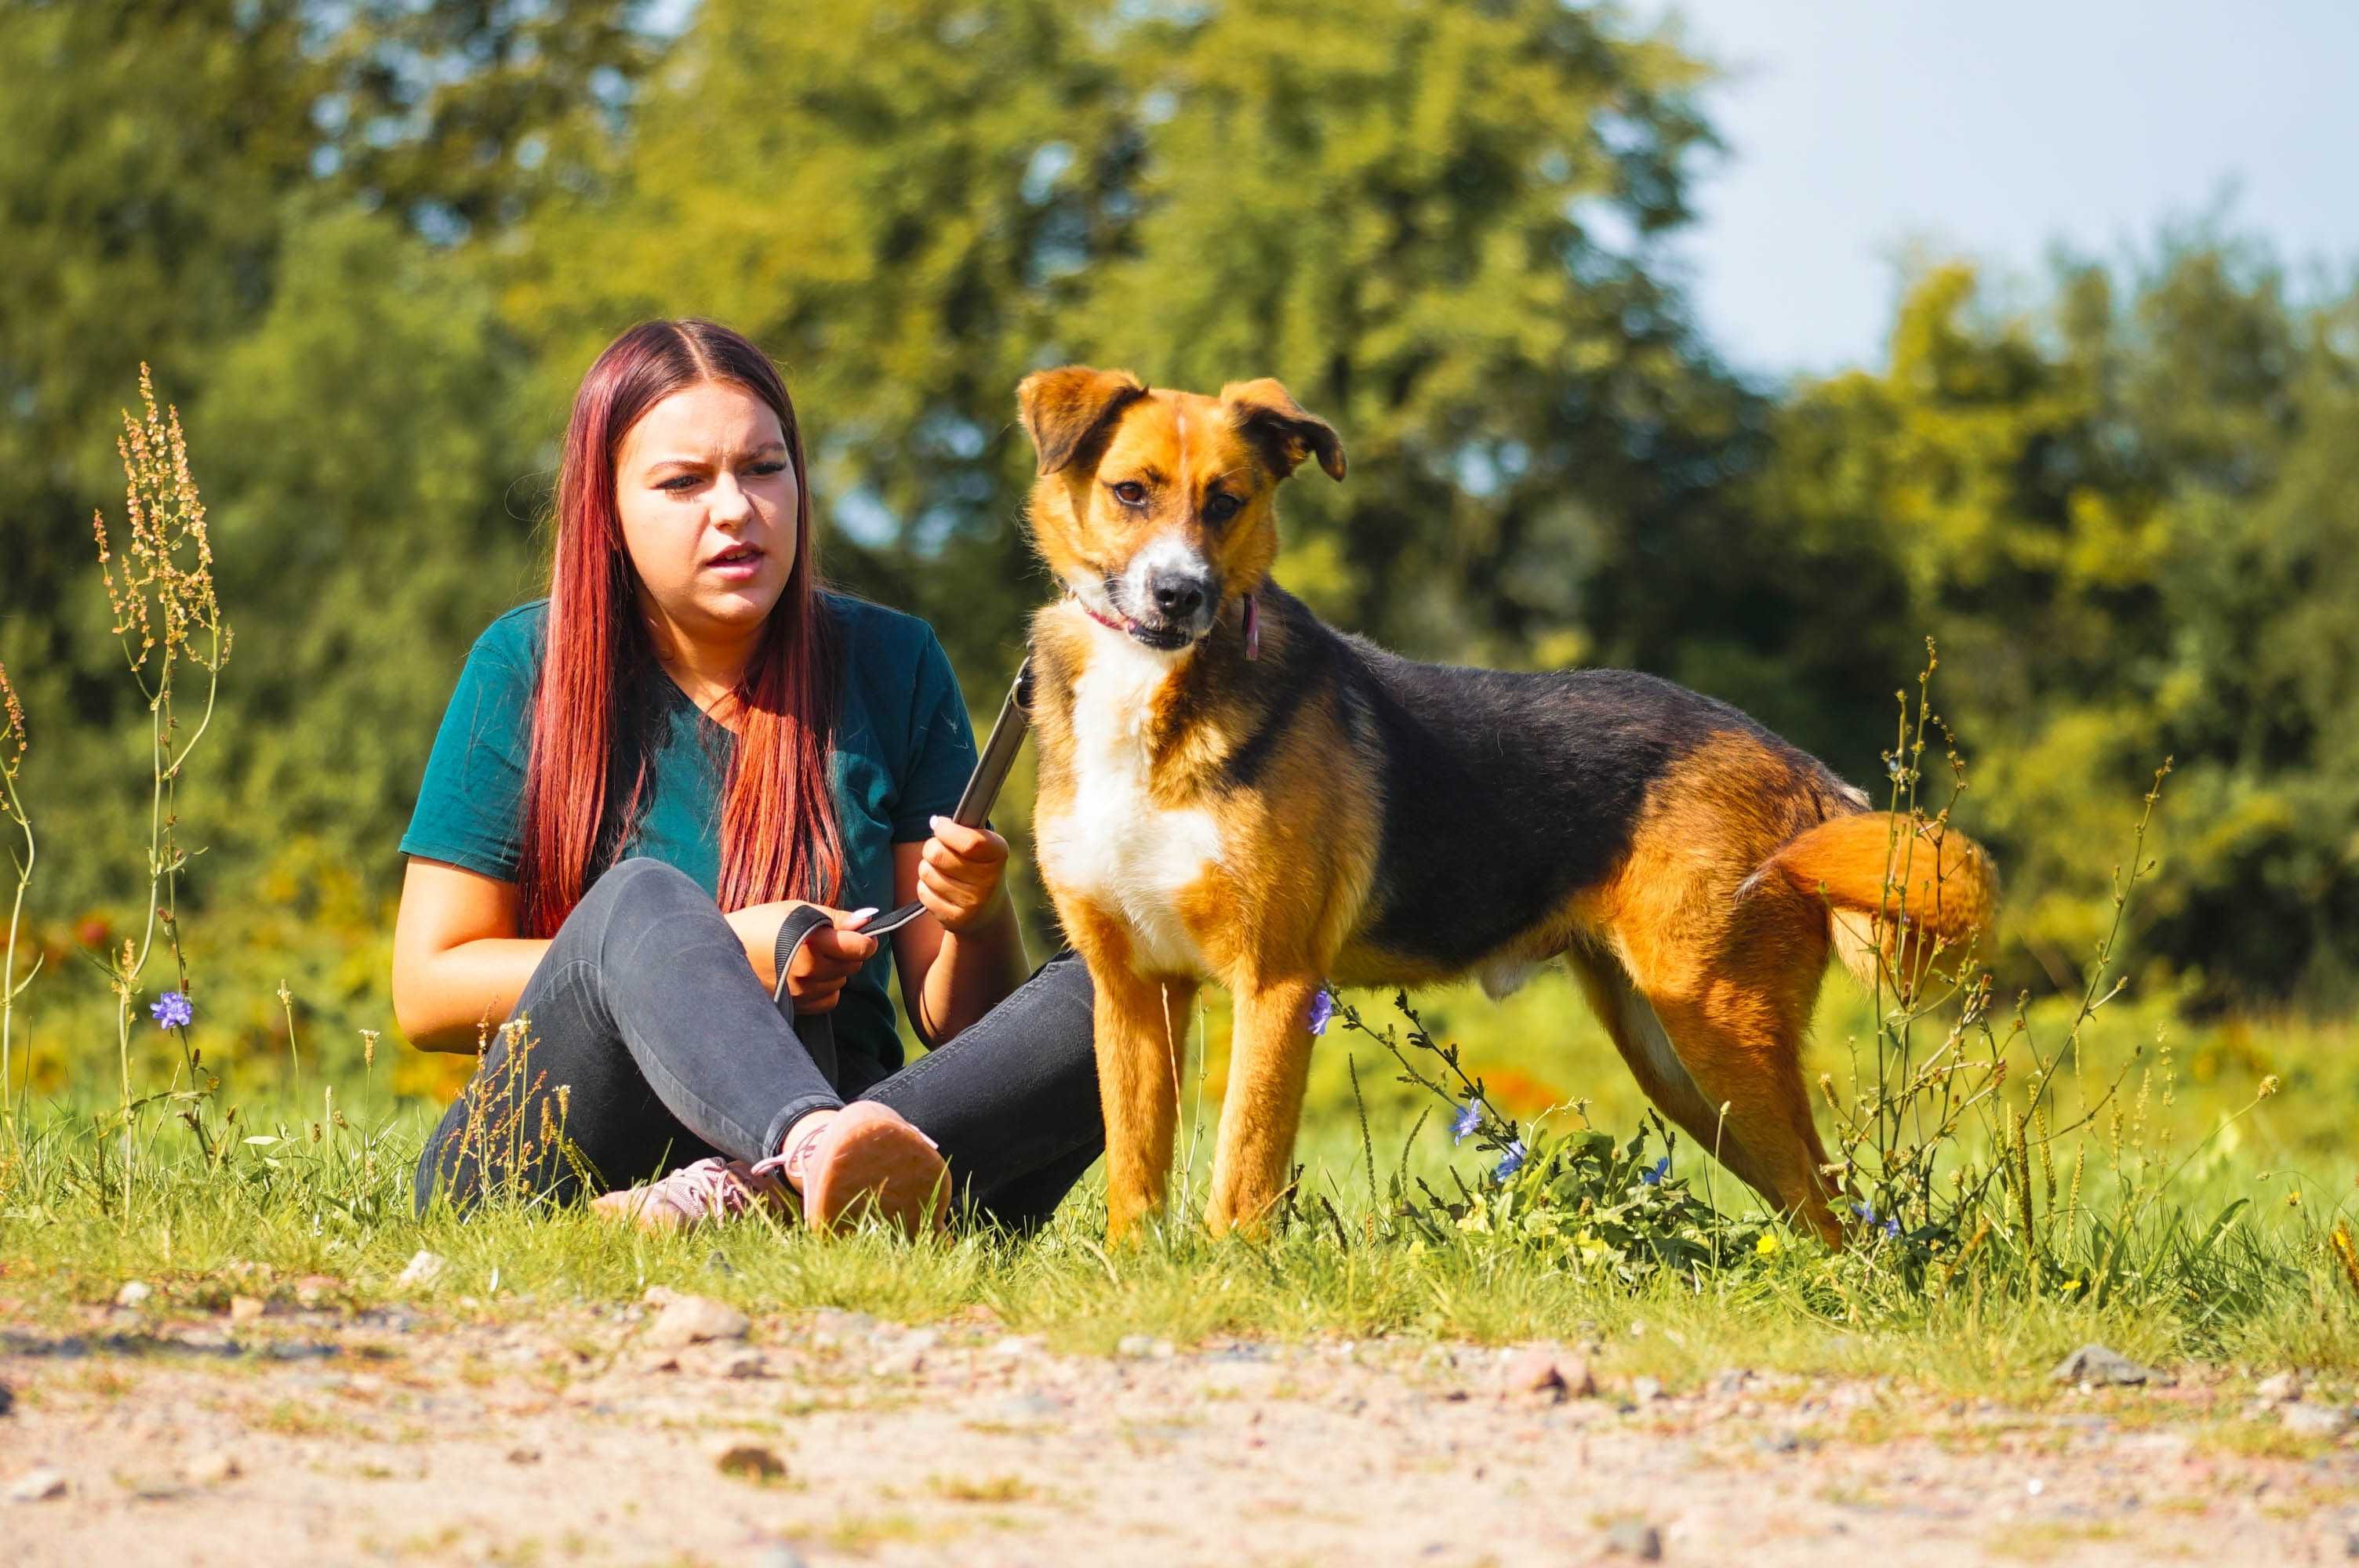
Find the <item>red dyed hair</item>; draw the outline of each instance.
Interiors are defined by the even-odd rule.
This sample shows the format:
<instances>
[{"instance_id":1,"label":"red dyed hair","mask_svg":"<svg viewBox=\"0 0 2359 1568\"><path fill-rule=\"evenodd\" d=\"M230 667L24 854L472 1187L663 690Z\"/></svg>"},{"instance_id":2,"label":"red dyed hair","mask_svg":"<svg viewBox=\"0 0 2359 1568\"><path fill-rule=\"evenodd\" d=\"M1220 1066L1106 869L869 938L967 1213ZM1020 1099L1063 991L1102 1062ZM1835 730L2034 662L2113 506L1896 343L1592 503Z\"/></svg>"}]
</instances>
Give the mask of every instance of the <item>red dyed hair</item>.
<instances>
[{"instance_id":1,"label":"red dyed hair","mask_svg":"<svg viewBox=\"0 0 2359 1568\"><path fill-rule=\"evenodd\" d=\"M554 552L544 655L537 691L525 784L519 877L524 932L544 937L554 932L636 820L648 783L647 757L627 743L626 698L662 679L639 606L637 576L625 548L616 501L614 460L627 431L665 395L703 382L735 384L770 406L778 417L798 486L794 568L733 697L737 725L722 817L719 903L724 910L787 897L833 904L841 891L843 860L831 786L835 647L818 594L804 449L792 404L775 365L745 337L711 321L690 319L646 322L616 338L587 372L572 404L556 490Z\"/></svg>"}]
</instances>

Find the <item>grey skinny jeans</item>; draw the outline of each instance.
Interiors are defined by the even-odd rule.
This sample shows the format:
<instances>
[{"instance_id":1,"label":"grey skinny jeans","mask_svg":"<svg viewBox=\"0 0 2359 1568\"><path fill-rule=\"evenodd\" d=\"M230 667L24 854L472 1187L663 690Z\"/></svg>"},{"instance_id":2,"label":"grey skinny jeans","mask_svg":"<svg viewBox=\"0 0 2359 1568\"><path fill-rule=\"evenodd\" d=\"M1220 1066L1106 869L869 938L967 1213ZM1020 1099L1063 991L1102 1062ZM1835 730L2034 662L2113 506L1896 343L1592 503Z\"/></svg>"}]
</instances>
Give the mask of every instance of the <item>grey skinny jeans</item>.
<instances>
[{"instance_id":1,"label":"grey skinny jeans","mask_svg":"<svg viewBox=\"0 0 2359 1568\"><path fill-rule=\"evenodd\" d=\"M833 1078L820 1068L755 975L739 937L699 883L669 863L638 857L618 862L597 880L563 923L510 1016L528 1016L528 1035L497 1035L471 1082L427 1142L417 1171L416 1197L421 1214L438 1191L464 1209L500 1187L551 1202L636 1184L710 1154L751 1162L775 1152L788 1125L807 1111L869 1098L890 1106L937 1141L948 1163L962 1215L1024 1230L1041 1224L1102 1152L1103 1140L1093 1041L1093 995L1085 966L1069 949L1055 955L1010 996L953 1039L894 1073L859 1050L841 1049Z\"/></svg>"}]
</instances>

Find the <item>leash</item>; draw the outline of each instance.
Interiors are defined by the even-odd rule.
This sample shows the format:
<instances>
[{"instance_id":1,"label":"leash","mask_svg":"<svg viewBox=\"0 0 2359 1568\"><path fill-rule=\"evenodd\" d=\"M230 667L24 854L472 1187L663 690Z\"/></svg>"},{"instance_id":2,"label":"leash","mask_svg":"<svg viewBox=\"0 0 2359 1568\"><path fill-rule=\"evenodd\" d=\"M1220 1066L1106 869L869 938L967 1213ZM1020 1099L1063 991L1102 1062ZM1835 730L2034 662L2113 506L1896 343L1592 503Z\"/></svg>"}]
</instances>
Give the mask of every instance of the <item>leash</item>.
<instances>
[{"instance_id":1,"label":"leash","mask_svg":"<svg viewBox=\"0 0 2359 1568\"><path fill-rule=\"evenodd\" d=\"M1028 728L1032 675L1028 657L1021 664L968 782L951 814L952 820L969 827L983 827L1021 748ZM790 912L779 928L774 951L776 981L772 1000L831 1082L835 1076L837 1060L830 1014L813 1014L798 1021L787 982L793 958L816 930L832 925L832 916L822 908L806 903ZM859 934L882 936L902 928L926 912L921 902L913 902L869 918L850 929Z\"/></svg>"}]
</instances>

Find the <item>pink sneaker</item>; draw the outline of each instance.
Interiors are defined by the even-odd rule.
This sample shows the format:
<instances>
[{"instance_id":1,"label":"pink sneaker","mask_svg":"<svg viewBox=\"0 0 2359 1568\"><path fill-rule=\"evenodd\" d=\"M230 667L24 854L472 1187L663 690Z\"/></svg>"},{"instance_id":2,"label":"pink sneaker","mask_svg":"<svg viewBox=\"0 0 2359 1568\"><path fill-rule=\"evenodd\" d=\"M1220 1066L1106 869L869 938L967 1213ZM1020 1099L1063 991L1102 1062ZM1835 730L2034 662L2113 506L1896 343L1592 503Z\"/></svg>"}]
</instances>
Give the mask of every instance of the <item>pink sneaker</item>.
<instances>
[{"instance_id":1,"label":"pink sneaker","mask_svg":"<svg viewBox=\"0 0 2359 1568\"><path fill-rule=\"evenodd\" d=\"M750 1164L709 1156L675 1170L648 1184L603 1195L592 1201L592 1208L612 1217L630 1218L649 1229L677 1228L706 1219L728 1218L750 1212L760 1203L788 1216L794 1213L795 1195L777 1173L783 1162L774 1159Z\"/></svg>"},{"instance_id":2,"label":"pink sneaker","mask_svg":"<svg viewBox=\"0 0 2359 1568\"><path fill-rule=\"evenodd\" d=\"M950 1187L947 1167L934 1141L889 1108L874 1101L857 1101L840 1111L807 1119L815 1125L794 1140L781 1155L753 1168L777 1167L801 1194L804 1221L818 1229L832 1228L840 1220L874 1213L909 1237L944 1226Z\"/></svg>"}]
</instances>

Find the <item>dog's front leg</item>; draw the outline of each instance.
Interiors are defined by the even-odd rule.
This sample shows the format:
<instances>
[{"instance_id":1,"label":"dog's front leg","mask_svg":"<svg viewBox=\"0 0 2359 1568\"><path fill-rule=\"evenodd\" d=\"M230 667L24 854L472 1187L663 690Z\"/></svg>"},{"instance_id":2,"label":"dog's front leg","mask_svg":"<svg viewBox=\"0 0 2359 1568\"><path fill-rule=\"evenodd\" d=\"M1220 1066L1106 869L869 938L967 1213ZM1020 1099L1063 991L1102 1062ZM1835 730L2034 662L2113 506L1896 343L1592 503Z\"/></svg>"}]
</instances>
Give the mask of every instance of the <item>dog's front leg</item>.
<instances>
[{"instance_id":1,"label":"dog's front leg","mask_svg":"<svg viewBox=\"0 0 2359 1568\"><path fill-rule=\"evenodd\" d=\"M1214 1235L1234 1228L1259 1230L1284 1188L1300 1119L1311 1045L1308 1019L1310 1005L1321 982L1304 977L1234 986L1234 1022L1228 1082L1223 1102L1207 1220Z\"/></svg>"},{"instance_id":2,"label":"dog's front leg","mask_svg":"<svg viewBox=\"0 0 2359 1568\"><path fill-rule=\"evenodd\" d=\"M1109 1240L1120 1240L1144 1217L1163 1208L1174 1148L1177 1107L1190 1010L1198 986L1192 981L1140 978L1125 965L1110 966L1101 974L1093 964L1095 1048L1105 1134Z\"/></svg>"}]
</instances>

